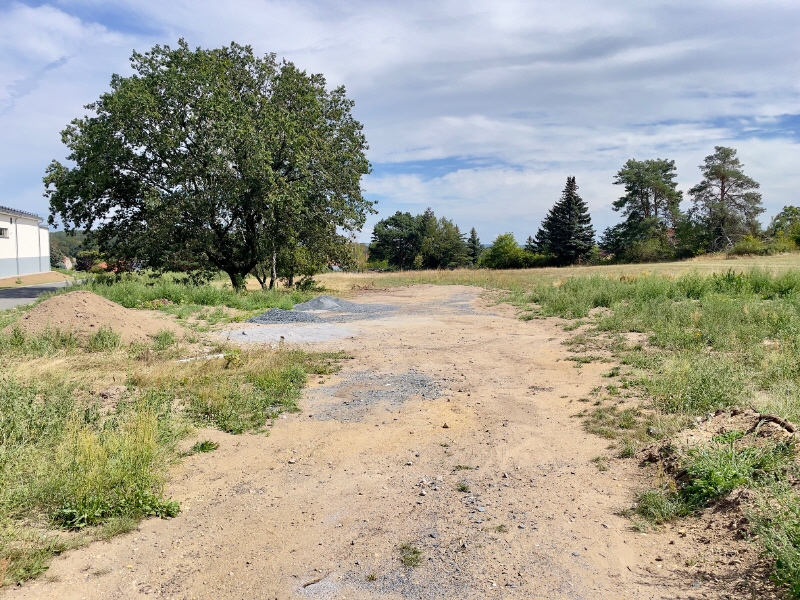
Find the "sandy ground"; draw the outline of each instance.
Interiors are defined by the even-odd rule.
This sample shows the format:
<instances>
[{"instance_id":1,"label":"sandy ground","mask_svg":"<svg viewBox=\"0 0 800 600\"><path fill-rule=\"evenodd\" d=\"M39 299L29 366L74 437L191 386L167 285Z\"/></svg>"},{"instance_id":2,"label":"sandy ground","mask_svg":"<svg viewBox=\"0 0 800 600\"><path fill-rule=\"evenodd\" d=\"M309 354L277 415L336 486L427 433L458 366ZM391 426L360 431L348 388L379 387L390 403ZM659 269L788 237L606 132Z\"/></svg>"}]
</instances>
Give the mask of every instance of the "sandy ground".
<instances>
[{"instance_id":1,"label":"sandy ground","mask_svg":"<svg viewBox=\"0 0 800 600\"><path fill-rule=\"evenodd\" d=\"M353 356L338 375L311 382L300 412L277 420L269 435L232 436L209 430L199 435L220 442L217 452L190 456L177 468L168 494L181 502L182 514L171 520L147 519L135 532L70 553L54 560L47 577L4 592L8 599L217 598L403 599L498 598L717 598L713 583L689 573L680 554L687 551L678 534L647 535L631 531L628 520L614 514L630 505L640 470L630 461L612 461L608 471L599 472L590 459L607 453L608 440L586 434L573 416L582 406L576 400L604 381L601 375L610 365L595 362L576 369L562 343L569 336L556 320L518 321L507 307L486 305L475 288L421 286L357 294L355 301L398 305L399 310L384 317L345 324L351 336L310 345L316 349L343 349ZM405 568L399 560L402 543L420 549L420 566ZM679 549L665 555L664 547Z\"/></svg>"},{"instance_id":2,"label":"sandy ground","mask_svg":"<svg viewBox=\"0 0 800 600\"><path fill-rule=\"evenodd\" d=\"M0 288L11 287L16 287L39 284L66 281L73 281L75 277L55 271L47 272L17 277L0 278ZM18 279L22 283L17 283Z\"/></svg>"}]
</instances>

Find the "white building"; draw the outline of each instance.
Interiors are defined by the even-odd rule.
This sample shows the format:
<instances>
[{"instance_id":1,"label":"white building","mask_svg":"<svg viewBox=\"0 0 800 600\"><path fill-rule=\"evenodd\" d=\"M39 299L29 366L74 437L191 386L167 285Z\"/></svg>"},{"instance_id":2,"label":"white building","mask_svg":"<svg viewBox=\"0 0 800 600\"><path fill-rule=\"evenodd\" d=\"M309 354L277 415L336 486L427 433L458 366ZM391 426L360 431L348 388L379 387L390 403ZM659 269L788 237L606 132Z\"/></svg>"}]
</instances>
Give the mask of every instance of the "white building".
<instances>
[{"instance_id":1,"label":"white building","mask_svg":"<svg viewBox=\"0 0 800 600\"><path fill-rule=\"evenodd\" d=\"M0 278L12 277L50 271L50 248L48 227L42 223L43 219L33 214L18 210L0 206Z\"/></svg>"}]
</instances>

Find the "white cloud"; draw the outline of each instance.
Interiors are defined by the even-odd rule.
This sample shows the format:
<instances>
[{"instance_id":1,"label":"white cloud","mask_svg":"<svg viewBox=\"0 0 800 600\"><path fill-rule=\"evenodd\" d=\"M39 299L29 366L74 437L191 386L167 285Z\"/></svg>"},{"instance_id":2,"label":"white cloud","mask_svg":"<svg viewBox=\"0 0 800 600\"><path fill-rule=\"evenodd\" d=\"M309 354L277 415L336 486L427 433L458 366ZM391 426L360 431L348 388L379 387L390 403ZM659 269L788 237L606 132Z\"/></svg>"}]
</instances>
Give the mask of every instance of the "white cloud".
<instances>
[{"instance_id":1,"label":"white cloud","mask_svg":"<svg viewBox=\"0 0 800 600\"><path fill-rule=\"evenodd\" d=\"M274 51L310 71L325 73L331 85L346 84L371 145L370 160L395 165L365 179L364 188L382 199L380 210L433 208L460 223L484 227L488 238L509 229L520 235L534 232L542 215L558 197L566 176L574 173L599 222L614 220L608 205L619 193L610 181L626 158L674 157L684 190L697 181L697 166L716 143L737 146L749 173L761 182L769 208L797 201L797 142L784 139L738 140L742 127L730 120L740 116L766 126L779 115L800 113L800 47L796 33L796 3L789 0L769 2L655 2L571 0L567 2L446 0L440 2L238 0L227 2L204 0L118 0L56 0L34 8L16 2L0 12L0 177L8 203L30 197L50 159L64 156L57 132L106 88L112 72L127 72L129 52L185 37L190 45L217 46L234 41L252 44L258 53ZM420 167L403 172L402 161L452 161L451 170L420 172ZM29 200L40 213L46 206L38 195Z\"/></svg>"}]
</instances>

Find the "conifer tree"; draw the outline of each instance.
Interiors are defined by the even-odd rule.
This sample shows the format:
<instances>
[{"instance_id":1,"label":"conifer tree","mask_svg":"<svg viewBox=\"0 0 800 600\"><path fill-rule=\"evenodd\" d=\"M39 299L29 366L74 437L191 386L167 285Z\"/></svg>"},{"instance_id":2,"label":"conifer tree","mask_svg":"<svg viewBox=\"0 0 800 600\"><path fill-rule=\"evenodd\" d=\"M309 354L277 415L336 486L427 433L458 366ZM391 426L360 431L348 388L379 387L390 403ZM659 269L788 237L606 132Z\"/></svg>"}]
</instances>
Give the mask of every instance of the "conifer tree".
<instances>
[{"instance_id":1,"label":"conifer tree","mask_svg":"<svg viewBox=\"0 0 800 600\"><path fill-rule=\"evenodd\" d=\"M559 201L554 205L545 218L536 236L536 245L547 253L551 255L556 263L560 265L573 264L585 259L591 252L594 245L594 233L587 205L577 193L578 188L575 177L571 176L567 178L566 186Z\"/></svg>"},{"instance_id":2,"label":"conifer tree","mask_svg":"<svg viewBox=\"0 0 800 600\"><path fill-rule=\"evenodd\" d=\"M716 146L714 154L707 156L700 168L703 178L702 182L690 189L689 193L693 206L689 212L691 219L705 229L706 233L708 251L716 251L731 247L746 235L756 235L760 233L760 224L757 219L758 215L764 212L761 193L757 191L760 185L742 172L743 165L737 157L737 151L732 148Z\"/></svg>"},{"instance_id":3,"label":"conifer tree","mask_svg":"<svg viewBox=\"0 0 800 600\"><path fill-rule=\"evenodd\" d=\"M477 264L483 249L475 228L471 228L469 237L467 241L468 253L472 265L476 265Z\"/></svg>"}]
</instances>

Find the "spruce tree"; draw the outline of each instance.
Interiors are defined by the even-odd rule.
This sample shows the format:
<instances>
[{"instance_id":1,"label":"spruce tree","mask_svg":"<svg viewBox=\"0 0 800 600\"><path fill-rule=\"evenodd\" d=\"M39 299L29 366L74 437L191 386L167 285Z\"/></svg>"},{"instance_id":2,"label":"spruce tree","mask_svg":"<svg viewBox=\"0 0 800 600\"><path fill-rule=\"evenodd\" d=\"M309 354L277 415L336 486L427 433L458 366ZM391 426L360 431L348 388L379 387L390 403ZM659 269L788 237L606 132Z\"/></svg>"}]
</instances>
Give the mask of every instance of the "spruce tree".
<instances>
[{"instance_id":1,"label":"spruce tree","mask_svg":"<svg viewBox=\"0 0 800 600\"><path fill-rule=\"evenodd\" d=\"M473 265L477 264L481 254L483 252L483 248L479 239L475 228L473 227L470 232L469 237L467 241L468 253L470 260Z\"/></svg>"},{"instance_id":2,"label":"spruce tree","mask_svg":"<svg viewBox=\"0 0 800 600\"><path fill-rule=\"evenodd\" d=\"M594 233L587 205L576 192L578 188L574 175L567 178L566 186L559 201L554 205L545 218L536 236L536 245L553 257L555 263L561 265L574 264L586 258L591 252L594 245Z\"/></svg>"}]
</instances>

